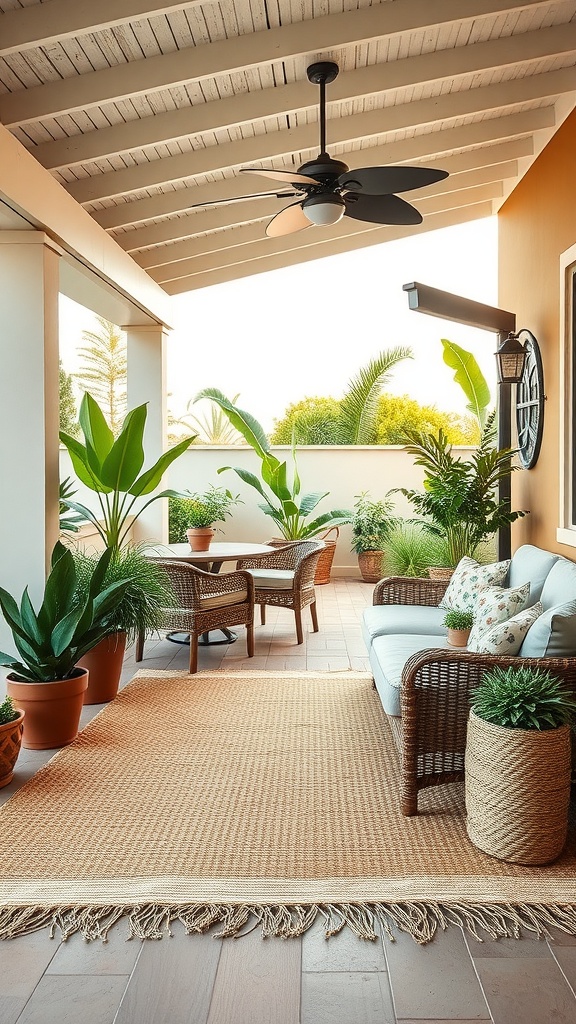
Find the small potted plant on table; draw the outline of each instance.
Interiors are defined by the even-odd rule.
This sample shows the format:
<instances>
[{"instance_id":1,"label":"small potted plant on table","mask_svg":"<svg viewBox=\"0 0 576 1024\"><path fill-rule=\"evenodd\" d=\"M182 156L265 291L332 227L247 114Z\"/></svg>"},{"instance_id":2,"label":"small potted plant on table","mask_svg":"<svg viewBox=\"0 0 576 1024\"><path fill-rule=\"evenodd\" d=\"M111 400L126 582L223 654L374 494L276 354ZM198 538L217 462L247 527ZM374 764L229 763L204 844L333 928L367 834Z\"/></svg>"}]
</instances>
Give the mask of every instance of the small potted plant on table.
<instances>
[{"instance_id":1,"label":"small potted plant on table","mask_svg":"<svg viewBox=\"0 0 576 1024\"><path fill-rule=\"evenodd\" d=\"M6 786L12 781L15 766L21 747L23 729L24 711L15 707L9 695L0 705L0 789Z\"/></svg>"},{"instance_id":2,"label":"small potted plant on table","mask_svg":"<svg viewBox=\"0 0 576 1024\"><path fill-rule=\"evenodd\" d=\"M208 551L215 532L213 527L215 523L224 521L227 516L231 515L232 508L239 503L239 498L223 487L211 486L205 493L190 493L185 497L173 497L169 499L170 542L178 542L186 535L192 551Z\"/></svg>"},{"instance_id":3,"label":"small potted plant on table","mask_svg":"<svg viewBox=\"0 0 576 1024\"><path fill-rule=\"evenodd\" d=\"M576 711L575 694L564 686L560 678L535 664L506 667L496 666L486 671L473 696L468 726L465 759L465 781L468 837L479 849L499 859L527 865L539 865L551 862L560 854L566 841L570 792L571 756L570 725Z\"/></svg>"},{"instance_id":4,"label":"small potted plant on table","mask_svg":"<svg viewBox=\"0 0 576 1024\"><path fill-rule=\"evenodd\" d=\"M443 622L448 631L448 643L452 646L461 648L466 647L469 638L473 623L473 613L456 609L448 611L445 616Z\"/></svg>"}]
</instances>

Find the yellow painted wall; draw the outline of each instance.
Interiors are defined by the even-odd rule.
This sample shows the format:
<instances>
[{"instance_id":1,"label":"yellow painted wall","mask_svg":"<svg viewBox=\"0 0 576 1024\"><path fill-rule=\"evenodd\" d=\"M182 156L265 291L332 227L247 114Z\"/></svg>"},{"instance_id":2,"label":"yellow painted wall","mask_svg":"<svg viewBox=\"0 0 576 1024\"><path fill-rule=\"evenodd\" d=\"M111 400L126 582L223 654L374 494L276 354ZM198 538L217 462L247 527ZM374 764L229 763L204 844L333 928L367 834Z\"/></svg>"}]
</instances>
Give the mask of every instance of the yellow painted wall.
<instances>
[{"instance_id":1,"label":"yellow painted wall","mask_svg":"<svg viewBox=\"0 0 576 1024\"><path fill-rule=\"evenodd\" d=\"M531 471L518 471L513 478L513 508L530 509L530 514L513 527L513 549L523 542L531 542L573 558L574 550L556 542L556 529L559 524L559 389L561 328L560 321L560 254L576 243L576 110L564 123L508 199L499 212L499 306L517 313L517 328L526 327L534 333L540 345L543 361L546 401L543 442L537 465Z\"/></svg>"}]
</instances>

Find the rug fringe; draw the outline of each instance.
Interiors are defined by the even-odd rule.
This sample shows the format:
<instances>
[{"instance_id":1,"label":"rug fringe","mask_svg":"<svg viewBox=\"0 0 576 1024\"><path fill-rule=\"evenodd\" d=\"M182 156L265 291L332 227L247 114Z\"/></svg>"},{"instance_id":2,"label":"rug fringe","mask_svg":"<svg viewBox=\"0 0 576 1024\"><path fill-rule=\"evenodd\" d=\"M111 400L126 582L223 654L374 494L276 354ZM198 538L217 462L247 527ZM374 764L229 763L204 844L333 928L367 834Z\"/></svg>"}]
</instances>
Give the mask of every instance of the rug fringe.
<instances>
[{"instance_id":1,"label":"rug fringe","mask_svg":"<svg viewBox=\"0 0 576 1024\"><path fill-rule=\"evenodd\" d=\"M511 937L519 939L524 932L535 933L539 938L550 937L550 928L555 927L570 935L576 935L576 905L565 905L442 903L422 901L412 902L314 904L306 905L211 904L177 906L152 904L129 906L87 907L0 907L0 939L10 939L49 927L51 939L59 932L62 940L78 932L88 941L107 941L109 930L123 918L128 918L130 939L159 939L172 934L170 926L173 921L180 921L188 934L203 933L215 925L220 925L215 938L240 937L259 927L263 938L273 937L290 938L302 936L319 917L323 922L326 939L347 927L362 940L375 941L378 936L377 925L390 941L394 941L394 928L407 933L419 944L430 943L438 930L457 925L479 942L483 942L482 933L492 939Z\"/></svg>"}]
</instances>

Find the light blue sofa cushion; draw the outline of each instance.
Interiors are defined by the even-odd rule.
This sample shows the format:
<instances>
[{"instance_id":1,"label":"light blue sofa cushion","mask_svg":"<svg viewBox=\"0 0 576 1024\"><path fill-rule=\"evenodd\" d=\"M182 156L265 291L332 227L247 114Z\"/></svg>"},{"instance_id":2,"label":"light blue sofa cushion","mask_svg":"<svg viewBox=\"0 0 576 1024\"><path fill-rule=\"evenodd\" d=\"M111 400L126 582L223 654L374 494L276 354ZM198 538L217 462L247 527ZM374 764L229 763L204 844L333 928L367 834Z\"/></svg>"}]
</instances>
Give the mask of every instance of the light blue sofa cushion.
<instances>
[{"instance_id":1,"label":"light blue sofa cushion","mask_svg":"<svg viewBox=\"0 0 576 1024\"><path fill-rule=\"evenodd\" d=\"M446 629L442 624L446 612L438 607L399 605L379 605L366 608L363 614L362 625L363 636L368 650L375 637L388 634L432 634L446 637Z\"/></svg>"},{"instance_id":2,"label":"light blue sofa cushion","mask_svg":"<svg viewBox=\"0 0 576 1024\"><path fill-rule=\"evenodd\" d=\"M532 605L541 599L541 595L544 584L551 570L560 557L557 555L530 544L526 544L519 547L513 554L510 567L505 584L508 588L516 588L530 581L531 587L528 606Z\"/></svg>"},{"instance_id":3,"label":"light blue sofa cushion","mask_svg":"<svg viewBox=\"0 0 576 1024\"><path fill-rule=\"evenodd\" d=\"M370 663L376 687L384 709L390 715L399 716L401 712L400 694L402 671L408 658L419 651L434 648L450 649L446 636L429 635L402 634L404 635L388 635L375 637L370 648Z\"/></svg>"},{"instance_id":4,"label":"light blue sofa cushion","mask_svg":"<svg viewBox=\"0 0 576 1024\"><path fill-rule=\"evenodd\" d=\"M521 657L572 657L576 655L576 600L572 600L549 609L539 616L526 635L519 652Z\"/></svg>"},{"instance_id":5,"label":"light blue sofa cushion","mask_svg":"<svg viewBox=\"0 0 576 1024\"><path fill-rule=\"evenodd\" d=\"M576 600L576 563L560 556L552 567L543 586L540 599L546 612L558 605Z\"/></svg>"}]
</instances>

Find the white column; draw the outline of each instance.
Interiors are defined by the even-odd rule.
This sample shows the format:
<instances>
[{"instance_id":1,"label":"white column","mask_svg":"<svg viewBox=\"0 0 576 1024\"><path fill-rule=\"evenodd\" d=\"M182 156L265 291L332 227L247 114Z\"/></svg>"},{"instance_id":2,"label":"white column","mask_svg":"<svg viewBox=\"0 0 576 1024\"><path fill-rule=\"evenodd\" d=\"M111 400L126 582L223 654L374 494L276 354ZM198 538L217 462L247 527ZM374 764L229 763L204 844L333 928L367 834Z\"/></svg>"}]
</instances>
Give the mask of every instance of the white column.
<instances>
[{"instance_id":1,"label":"white column","mask_svg":"<svg viewBox=\"0 0 576 1024\"><path fill-rule=\"evenodd\" d=\"M167 425L166 330L161 324L141 326L126 326L122 328L127 334L127 398L128 410L147 402L147 418L145 438L145 467L151 466L166 449ZM133 534L134 541L153 540L166 543L168 538L168 512L167 501L163 499L152 504L136 522Z\"/></svg>"},{"instance_id":2,"label":"white column","mask_svg":"<svg viewBox=\"0 0 576 1024\"><path fill-rule=\"evenodd\" d=\"M42 594L52 548L58 537L58 425L59 421L58 356L58 303L60 250L43 232L29 231L0 231L0 379L2 383L2 399L0 403L0 477L2 481L2 497L0 501L0 584L18 599L26 585L36 608ZM13 650L10 631L0 616L0 649Z\"/></svg>"}]
</instances>

